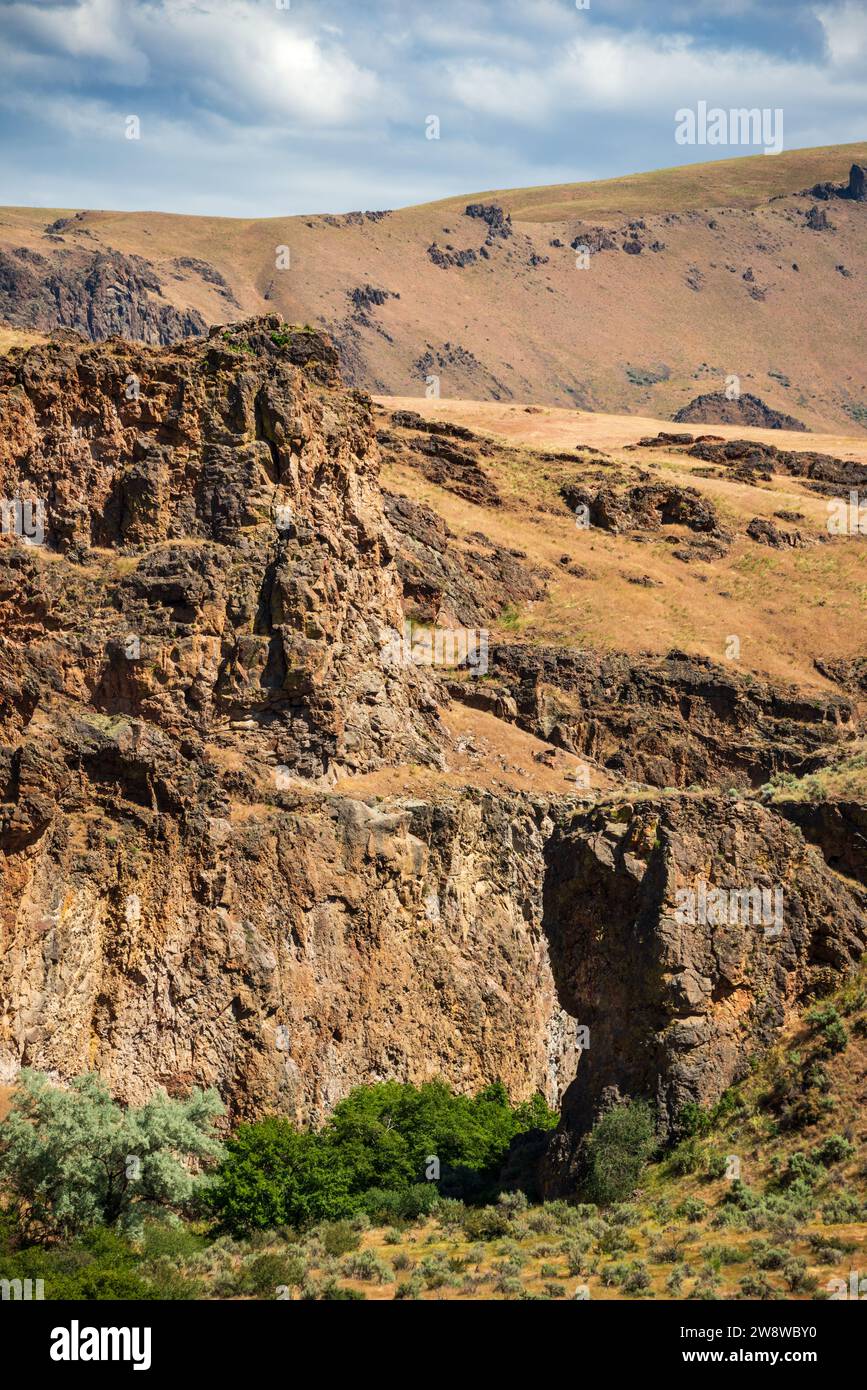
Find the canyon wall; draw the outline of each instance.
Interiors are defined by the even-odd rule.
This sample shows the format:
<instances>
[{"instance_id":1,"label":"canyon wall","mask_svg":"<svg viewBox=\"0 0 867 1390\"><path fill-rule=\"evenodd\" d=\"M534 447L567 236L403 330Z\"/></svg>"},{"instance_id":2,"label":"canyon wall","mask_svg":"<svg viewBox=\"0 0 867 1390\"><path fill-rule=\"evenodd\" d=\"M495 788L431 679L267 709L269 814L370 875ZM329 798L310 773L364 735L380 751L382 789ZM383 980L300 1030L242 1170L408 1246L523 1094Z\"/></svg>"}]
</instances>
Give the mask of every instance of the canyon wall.
<instances>
[{"instance_id":1,"label":"canyon wall","mask_svg":"<svg viewBox=\"0 0 867 1390\"><path fill-rule=\"evenodd\" d=\"M94 1067L121 1098L216 1085L235 1119L277 1111L314 1124L358 1082L443 1077L465 1092L501 1077L516 1100L540 1090L564 1115L544 1167L549 1191L573 1190L578 1141L602 1106L635 1094L655 1101L664 1131L687 1100L713 1101L801 1004L843 977L865 946L864 895L767 804L728 796L781 769L817 767L856 721L851 704L746 682L681 654L642 663L622 656L497 646L485 681L388 658L403 630L404 604L447 602L462 621L493 600L498 586L538 584L507 552L491 547L467 569L432 512L382 495L370 399L342 386L329 340L271 316L165 350L64 336L0 362L0 495L7 503L0 552L0 1079L9 1084L23 1065L66 1077ZM539 740L540 759L564 746L600 762L606 789L509 793L454 779L460 751L445 717L454 700ZM750 921L680 921L678 893L703 884L782 893L781 931ZM634 801L625 796L627 774L647 784ZM403 792L375 779L401 769Z\"/></svg>"}]
</instances>

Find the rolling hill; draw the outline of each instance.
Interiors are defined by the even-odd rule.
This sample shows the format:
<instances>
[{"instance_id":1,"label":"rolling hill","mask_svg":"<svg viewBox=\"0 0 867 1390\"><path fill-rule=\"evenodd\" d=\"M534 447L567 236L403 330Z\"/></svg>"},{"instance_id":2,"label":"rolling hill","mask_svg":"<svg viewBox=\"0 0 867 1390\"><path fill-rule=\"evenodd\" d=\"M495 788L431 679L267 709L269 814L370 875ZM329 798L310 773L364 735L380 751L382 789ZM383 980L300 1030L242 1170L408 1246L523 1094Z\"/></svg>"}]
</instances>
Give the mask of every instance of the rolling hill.
<instances>
[{"instance_id":1,"label":"rolling hill","mask_svg":"<svg viewBox=\"0 0 867 1390\"><path fill-rule=\"evenodd\" d=\"M719 393L733 375L742 389L815 431L859 433L867 421L864 372L867 332L858 307L867 265L867 203L804 192L820 183L845 186L850 166L867 161L867 144L858 144L725 160L592 183L488 192L392 211L261 219L221 219L143 212L0 208L0 320L8 330L33 334L68 325L98 339L115 334L167 343L252 313L275 310L287 319L328 329L336 342L345 379L375 393L421 397L438 387L441 397L530 402L668 419L699 395Z\"/></svg>"}]
</instances>

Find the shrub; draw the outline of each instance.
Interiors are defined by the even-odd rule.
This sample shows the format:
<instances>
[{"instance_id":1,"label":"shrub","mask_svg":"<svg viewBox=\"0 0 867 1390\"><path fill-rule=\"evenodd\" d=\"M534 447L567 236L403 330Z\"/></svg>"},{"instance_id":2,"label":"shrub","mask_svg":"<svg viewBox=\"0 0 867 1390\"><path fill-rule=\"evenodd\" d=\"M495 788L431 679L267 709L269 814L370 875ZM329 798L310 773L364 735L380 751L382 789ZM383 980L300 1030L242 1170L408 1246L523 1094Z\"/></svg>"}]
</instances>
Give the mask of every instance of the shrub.
<instances>
[{"instance_id":1,"label":"shrub","mask_svg":"<svg viewBox=\"0 0 867 1390\"><path fill-rule=\"evenodd\" d=\"M194 1091L186 1101L173 1100L159 1091L143 1106L126 1108L114 1101L102 1081L93 1074L82 1075L61 1088L36 1071L24 1070L19 1075L9 1113L0 1127L0 1181L21 1230L28 1236L68 1238L97 1226L134 1227L155 1211L188 1207L207 1181L206 1175L192 1172L185 1160L216 1161L223 1154L212 1128L223 1107L215 1092Z\"/></svg>"},{"instance_id":2,"label":"shrub","mask_svg":"<svg viewBox=\"0 0 867 1390\"><path fill-rule=\"evenodd\" d=\"M817 1182L821 1175L819 1167L813 1159L802 1151L796 1151L789 1156L786 1167L781 1178L782 1185L789 1187L799 1183L798 1191L808 1190Z\"/></svg>"},{"instance_id":3,"label":"shrub","mask_svg":"<svg viewBox=\"0 0 867 1390\"><path fill-rule=\"evenodd\" d=\"M789 1257L787 1250L772 1246L763 1241L757 1243L753 1250L753 1258L757 1268L761 1270L781 1270Z\"/></svg>"},{"instance_id":4,"label":"shrub","mask_svg":"<svg viewBox=\"0 0 867 1390\"><path fill-rule=\"evenodd\" d=\"M592 1200L604 1206L625 1200L635 1189L642 1169L650 1153L654 1138L652 1113L649 1105L642 1101L633 1101L615 1107L602 1116L594 1128L587 1142L588 1175L587 1188Z\"/></svg>"},{"instance_id":5,"label":"shrub","mask_svg":"<svg viewBox=\"0 0 867 1390\"><path fill-rule=\"evenodd\" d=\"M847 1158L853 1153L854 1149L850 1141L840 1134L831 1134L814 1150L813 1156L817 1162L827 1167Z\"/></svg>"},{"instance_id":6,"label":"shrub","mask_svg":"<svg viewBox=\"0 0 867 1390\"><path fill-rule=\"evenodd\" d=\"M806 1021L820 1034L821 1044L817 1055L826 1057L844 1051L848 1042L848 1034L836 1008L832 1005L825 1004L816 1006L806 1013Z\"/></svg>"},{"instance_id":7,"label":"shrub","mask_svg":"<svg viewBox=\"0 0 867 1390\"><path fill-rule=\"evenodd\" d=\"M589 1243L575 1241L568 1244L563 1252L566 1259L569 1275L577 1276L584 1272L587 1266L587 1254Z\"/></svg>"},{"instance_id":8,"label":"shrub","mask_svg":"<svg viewBox=\"0 0 867 1390\"><path fill-rule=\"evenodd\" d=\"M639 1295L648 1291L651 1286L651 1279L645 1264L641 1261L633 1261L623 1281L622 1286L624 1293Z\"/></svg>"},{"instance_id":9,"label":"shrub","mask_svg":"<svg viewBox=\"0 0 867 1390\"><path fill-rule=\"evenodd\" d=\"M822 1207L822 1220L828 1224L845 1224L862 1219L862 1203L854 1194L842 1193L832 1199Z\"/></svg>"},{"instance_id":10,"label":"shrub","mask_svg":"<svg viewBox=\"0 0 867 1390\"><path fill-rule=\"evenodd\" d=\"M373 1250L367 1249L350 1254L344 1261L341 1270L344 1277L372 1282L385 1283L393 1281L394 1275L390 1266L380 1259Z\"/></svg>"},{"instance_id":11,"label":"shrub","mask_svg":"<svg viewBox=\"0 0 867 1390\"><path fill-rule=\"evenodd\" d=\"M711 1244L703 1248L704 1263L714 1269L719 1269L725 1266L742 1262L746 1257L745 1252L737 1246L720 1244Z\"/></svg>"},{"instance_id":12,"label":"shrub","mask_svg":"<svg viewBox=\"0 0 867 1390\"><path fill-rule=\"evenodd\" d=\"M493 1240L508 1234L511 1227L509 1216L502 1208L490 1206L467 1210L463 1219L463 1228L468 1240Z\"/></svg>"},{"instance_id":13,"label":"shrub","mask_svg":"<svg viewBox=\"0 0 867 1390\"><path fill-rule=\"evenodd\" d=\"M377 1224L390 1223L408 1225L423 1219L434 1211L438 1212L443 1199L439 1198L436 1183L426 1182L411 1185L401 1190L372 1188L361 1194L358 1200L364 1213Z\"/></svg>"},{"instance_id":14,"label":"shrub","mask_svg":"<svg viewBox=\"0 0 867 1390\"><path fill-rule=\"evenodd\" d=\"M418 1268L418 1272L426 1288L431 1289L442 1287L448 1284L452 1273L442 1255L424 1257Z\"/></svg>"},{"instance_id":15,"label":"shrub","mask_svg":"<svg viewBox=\"0 0 867 1390\"><path fill-rule=\"evenodd\" d=\"M630 1251L636 1248L636 1241L629 1232L621 1228L612 1227L605 1231L599 1238L598 1242L600 1251L605 1254L613 1254Z\"/></svg>"},{"instance_id":16,"label":"shrub","mask_svg":"<svg viewBox=\"0 0 867 1390\"><path fill-rule=\"evenodd\" d=\"M199 1287L195 1281L185 1279L178 1271L146 1270L142 1268L140 1253L128 1238L121 1233L103 1226L95 1228L82 1239L45 1248L35 1244L15 1251L0 1251L0 1279L43 1279L45 1300L78 1301L120 1300L125 1301L194 1299L199 1293Z\"/></svg>"},{"instance_id":17,"label":"shrub","mask_svg":"<svg viewBox=\"0 0 867 1390\"><path fill-rule=\"evenodd\" d=\"M317 1234L322 1248L326 1255L333 1257L338 1257L357 1249L360 1244L361 1237L351 1221L345 1219L332 1222L324 1223L317 1228Z\"/></svg>"},{"instance_id":18,"label":"shrub","mask_svg":"<svg viewBox=\"0 0 867 1390\"><path fill-rule=\"evenodd\" d=\"M535 1234L550 1235L557 1233L561 1228L561 1221L558 1214L543 1207L530 1213L526 1220L527 1229Z\"/></svg>"},{"instance_id":19,"label":"shrub","mask_svg":"<svg viewBox=\"0 0 867 1390\"><path fill-rule=\"evenodd\" d=\"M278 1288L299 1286L303 1283L306 1273L305 1262L298 1256L289 1256L273 1253L256 1256L244 1269L242 1279L242 1290L260 1297L276 1297Z\"/></svg>"},{"instance_id":20,"label":"shrub","mask_svg":"<svg viewBox=\"0 0 867 1390\"><path fill-rule=\"evenodd\" d=\"M400 1281L396 1286L394 1293L394 1300L414 1300L420 1298L424 1287L422 1279L418 1275L414 1275L408 1280Z\"/></svg>"},{"instance_id":21,"label":"shrub","mask_svg":"<svg viewBox=\"0 0 867 1390\"><path fill-rule=\"evenodd\" d=\"M775 1299L778 1295L770 1281L762 1274L752 1274L742 1277L739 1283L744 1298L764 1300Z\"/></svg>"},{"instance_id":22,"label":"shrub","mask_svg":"<svg viewBox=\"0 0 867 1390\"><path fill-rule=\"evenodd\" d=\"M679 1204L675 1211L675 1216L685 1220L690 1223L698 1223L707 1215L707 1203L698 1198L689 1197Z\"/></svg>"},{"instance_id":23,"label":"shrub","mask_svg":"<svg viewBox=\"0 0 867 1390\"><path fill-rule=\"evenodd\" d=\"M705 1170L705 1175L709 1181L718 1180L724 1177L727 1171L727 1158L726 1154L720 1151L715 1151L708 1155Z\"/></svg>"},{"instance_id":24,"label":"shrub","mask_svg":"<svg viewBox=\"0 0 867 1390\"><path fill-rule=\"evenodd\" d=\"M678 1264L684 1257L685 1238L675 1238L666 1233L651 1247L650 1256L655 1263L663 1263Z\"/></svg>"},{"instance_id":25,"label":"shrub","mask_svg":"<svg viewBox=\"0 0 867 1390\"><path fill-rule=\"evenodd\" d=\"M344 1287L338 1284L333 1280L329 1280L317 1285L316 1283L306 1285L302 1293L302 1298L307 1300L328 1301L359 1301L366 1300L366 1294L362 1291Z\"/></svg>"},{"instance_id":26,"label":"shrub","mask_svg":"<svg viewBox=\"0 0 867 1390\"><path fill-rule=\"evenodd\" d=\"M211 1191L211 1203L222 1224L235 1234L287 1224L302 1225L349 1215L354 1207L351 1188L351 1174L339 1155L329 1152L317 1134L299 1133L285 1117L270 1117L251 1124L241 1124L227 1144L227 1154Z\"/></svg>"},{"instance_id":27,"label":"shrub","mask_svg":"<svg viewBox=\"0 0 867 1390\"><path fill-rule=\"evenodd\" d=\"M712 1126L712 1116L702 1107L694 1101L687 1101L676 1116L675 1126L676 1132L686 1137L706 1134Z\"/></svg>"},{"instance_id":28,"label":"shrub","mask_svg":"<svg viewBox=\"0 0 867 1390\"><path fill-rule=\"evenodd\" d=\"M783 1268L784 1279L790 1291L794 1293L801 1293L812 1292L818 1287L818 1281L814 1276L808 1275L806 1260L801 1257L790 1256Z\"/></svg>"}]
</instances>

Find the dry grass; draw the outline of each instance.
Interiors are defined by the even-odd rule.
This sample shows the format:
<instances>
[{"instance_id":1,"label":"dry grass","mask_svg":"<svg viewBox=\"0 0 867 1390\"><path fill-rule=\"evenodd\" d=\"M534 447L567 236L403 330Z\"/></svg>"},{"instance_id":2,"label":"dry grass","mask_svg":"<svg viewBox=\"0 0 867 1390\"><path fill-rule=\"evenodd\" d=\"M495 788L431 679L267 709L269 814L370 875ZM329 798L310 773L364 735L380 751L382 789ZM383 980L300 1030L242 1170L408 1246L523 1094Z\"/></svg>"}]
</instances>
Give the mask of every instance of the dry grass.
<instances>
[{"instance_id":1,"label":"dry grass","mask_svg":"<svg viewBox=\"0 0 867 1390\"><path fill-rule=\"evenodd\" d=\"M46 340L46 335L35 331L26 330L9 327L5 325L0 325L0 355L7 353L10 349L20 347L29 347Z\"/></svg>"},{"instance_id":2,"label":"dry grass","mask_svg":"<svg viewBox=\"0 0 867 1390\"><path fill-rule=\"evenodd\" d=\"M725 206L740 208L754 208L770 197L794 193L820 181L839 180L840 159L863 163L867 160L867 142L846 145L787 151L773 157L762 155L724 159L582 183L488 191L473 196L478 200L499 201L516 221L551 222L570 216L607 221ZM457 207L458 199L447 199L437 207Z\"/></svg>"},{"instance_id":3,"label":"dry grass","mask_svg":"<svg viewBox=\"0 0 867 1390\"><path fill-rule=\"evenodd\" d=\"M454 421L511 447L509 452L485 457L483 465L505 500L501 508L478 507L427 481L411 465L389 461L382 472L385 486L431 505L459 537L481 531L497 543L510 547L518 536L528 564L549 571L547 598L519 610L494 636L572 646L662 652L677 647L723 662L730 635L740 638L739 670L829 691L835 689L814 668L815 657L858 655L867 608L867 545L862 537L838 538L800 550L775 550L758 545L744 534L750 519L792 509L804 513L797 529L816 538L826 535L827 503L795 478L777 477L771 485L752 486L725 476L698 477L699 461L662 450L627 450L626 445L671 426L657 419L599 415L553 409L532 411L491 402L380 400L390 408L415 408L431 418ZM579 529L558 493L562 482L601 471L617 482L636 481L639 469L695 487L715 504L723 523L737 534L729 553L719 561L686 563L674 557L667 537L686 538L690 533L676 526L642 536ZM867 462L867 442L843 435L813 436L721 426L712 430L725 436L763 439L782 447L817 449ZM576 452L574 462L545 457L540 450L567 451L579 443L609 453L612 463L599 469ZM588 570L588 578L575 578L561 562L563 556ZM652 585L632 582L647 577Z\"/></svg>"},{"instance_id":4,"label":"dry grass","mask_svg":"<svg viewBox=\"0 0 867 1390\"><path fill-rule=\"evenodd\" d=\"M819 430L862 419L867 328L852 287L866 271L862 210L840 201L831 207L832 233L805 230L803 199L767 200L805 188L820 178L844 180L853 158L867 158L867 146L861 144L721 161L588 184L496 194L513 212L515 235L463 269L442 270L427 254L431 243L478 250L484 239L480 222L463 214L474 194L395 211L381 221L339 222L316 215L265 219L208 218L144 212L88 211L60 233L65 251L87 253L109 247L150 260L171 303L197 309L210 324L268 311L335 330L361 383L397 395L424 397L427 354L431 354L444 396L554 403L667 417L700 392L721 389L726 373L737 372L745 389ZM647 220L646 249L638 256L615 250L592 256L590 270L578 273L571 247L576 215L620 224L639 213ZM59 210L0 209L0 244L53 252L61 243L45 243L44 230ZM400 295L373 309L368 323L354 315L347 294L368 283ZM231 287L235 305L196 272L177 264L179 257L199 257L221 273ZM284 243L291 249L291 270L276 272L274 247ZM713 217L689 211L721 208Z\"/></svg>"}]
</instances>

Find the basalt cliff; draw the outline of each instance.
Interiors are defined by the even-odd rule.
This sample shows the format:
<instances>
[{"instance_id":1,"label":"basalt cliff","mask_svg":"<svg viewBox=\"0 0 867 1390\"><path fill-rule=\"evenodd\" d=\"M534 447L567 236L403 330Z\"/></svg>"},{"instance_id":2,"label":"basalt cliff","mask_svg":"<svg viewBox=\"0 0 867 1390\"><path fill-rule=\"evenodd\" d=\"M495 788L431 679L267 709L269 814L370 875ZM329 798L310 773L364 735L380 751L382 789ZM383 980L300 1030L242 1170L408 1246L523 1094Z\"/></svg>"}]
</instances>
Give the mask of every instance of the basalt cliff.
<instances>
[{"instance_id":1,"label":"basalt cliff","mask_svg":"<svg viewBox=\"0 0 867 1390\"><path fill-rule=\"evenodd\" d=\"M430 507L382 488L379 459L400 438L457 487L488 487L483 470L468 470L458 437L413 432L406 418L378 431L370 397L344 387L329 338L267 316L167 347L88 342L69 332L0 360L0 906L0 1081L31 1065L64 1078L93 1067L122 1098L215 1085L235 1118L277 1111L314 1124L359 1081L443 1077L466 1091L500 1077L516 1099L541 1089L563 1118L542 1165L547 1192L571 1190L580 1138L601 1108L637 1094L654 1100L664 1130L688 1101L712 1102L776 1036L793 1009L836 984L862 955L867 935L862 855L834 858L829 815L790 814L756 791L775 774L806 775L832 762L861 729L856 697L762 683L682 652L635 655L504 641L446 669L414 660L407 622L480 630L511 601L531 601L550 578L483 535L468 549ZM683 910L713 888L758 894L743 912Z\"/></svg>"}]
</instances>

